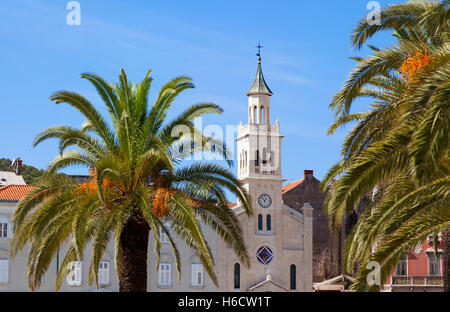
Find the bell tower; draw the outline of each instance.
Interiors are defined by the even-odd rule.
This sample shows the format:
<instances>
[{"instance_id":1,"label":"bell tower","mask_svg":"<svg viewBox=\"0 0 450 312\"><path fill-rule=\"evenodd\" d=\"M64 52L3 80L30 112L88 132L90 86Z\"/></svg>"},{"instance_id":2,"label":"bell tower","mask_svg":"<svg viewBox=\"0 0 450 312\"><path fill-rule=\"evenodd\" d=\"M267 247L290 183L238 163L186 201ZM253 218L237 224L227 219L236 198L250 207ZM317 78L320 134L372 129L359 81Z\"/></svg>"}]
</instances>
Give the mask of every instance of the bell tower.
<instances>
[{"instance_id":1,"label":"bell tower","mask_svg":"<svg viewBox=\"0 0 450 312\"><path fill-rule=\"evenodd\" d=\"M258 58L256 75L252 85L247 92L248 100L248 124L244 125L240 125L237 141L239 165L238 174L238 179L259 178L276 178L281 179L281 139L279 123L277 119L276 124L271 124L270 117L270 99L273 94L265 81L262 70L260 50L261 46L258 44Z\"/></svg>"},{"instance_id":2,"label":"bell tower","mask_svg":"<svg viewBox=\"0 0 450 312\"><path fill-rule=\"evenodd\" d=\"M278 120L272 125L270 113L272 92L264 78L260 50L262 46L258 45L256 76L246 94L248 98L248 123L244 125L240 122L237 138L238 178L249 193L254 213L248 217L238 199L236 205L231 208L241 224L250 261L250 268L244 268L237 258L232 254L230 246L220 240L219 245L219 262L219 269L220 277L223 282L222 291L310 291L312 287L311 271L312 251L312 208L303 207L303 214L285 205L282 199L282 188L283 180L281 172L281 142L283 137L280 133L280 125Z\"/></svg>"}]
</instances>

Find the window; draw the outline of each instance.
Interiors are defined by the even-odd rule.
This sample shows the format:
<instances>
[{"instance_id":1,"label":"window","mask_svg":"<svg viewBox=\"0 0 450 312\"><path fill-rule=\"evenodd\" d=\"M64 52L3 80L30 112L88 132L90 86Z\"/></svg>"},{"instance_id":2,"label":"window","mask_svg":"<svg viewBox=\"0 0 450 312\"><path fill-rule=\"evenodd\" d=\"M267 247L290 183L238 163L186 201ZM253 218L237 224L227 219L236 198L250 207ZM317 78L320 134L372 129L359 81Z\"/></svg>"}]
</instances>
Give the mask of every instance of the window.
<instances>
[{"instance_id":1,"label":"window","mask_svg":"<svg viewBox=\"0 0 450 312\"><path fill-rule=\"evenodd\" d=\"M271 231L271 216L269 213L266 217L266 227L267 231Z\"/></svg>"},{"instance_id":2,"label":"window","mask_svg":"<svg viewBox=\"0 0 450 312\"><path fill-rule=\"evenodd\" d=\"M0 283L9 283L9 259L0 259Z\"/></svg>"},{"instance_id":3,"label":"window","mask_svg":"<svg viewBox=\"0 0 450 312\"><path fill-rule=\"evenodd\" d=\"M160 241L162 243L169 243L169 239L167 234L162 230L162 228L159 229ZM167 226L166 223L165 226Z\"/></svg>"},{"instance_id":4,"label":"window","mask_svg":"<svg viewBox=\"0 0 450 312\"><path fill-rule=\"evenodd\" d=\"M296 288L296 267L293 263L290 267L290 288L291 290L295 290Z\"/></svg>"},{"instance_id":5,"label":"window","mask_svg":"<svg viewBox=\"0 0 450 312\"><path fill-rule=\"evenodd\" d=\"M98 283L101 285L109 285L110 283L110 265L109 261L102 261L99 263L98 276Z\"/></svg>"},{"instance_id":6,"label":"window","mask_svg":"<svg viewBox=\"0 0 450 312\"><path fill-rule=\"evenodd\" d=\"M191 267L191 285L194 286L203 286L203 265L201 264L192 264Z\"/></svg>"},{"instance_id":7,"label":"window","mask_svg":"<svg viewBox=\"0 0 450 312\"><path fill-rule=\"evenodd\" d=\"M428 235L428 242L429 244L434 242L435 236L435 235L436 234L432 233ZM437 241L439 242L442 241L442 233L438 233L437 237Z\"/></svg>"},{"instance_id":8,"label":"window","mask_svg":"<svg viewBox=\"0 0 450 312\"><path fill-rule=\"evenodd\" d=\"M8 238L9 222L9 218L6 216L0 216L0 238Z\"/></svg>"},{"instance_id":9,"label":"window","mask_svg":"<svg viewBox=\"0 0 450 312\"><path fill-rule=\"evenodd\" d=\"M259 166L259 150L256 150L255 159L255 166Z\"/></svg>"},{"instance_id":10,"label":"window","mask_svg":"<svg viewBox=\"0 0 450 312\"><path fill-rule=\"evenodd\" d=\"M234 268L234 287L235 289L239 289L240 287L240 265L239 263L235 263Z\"/></svg>"},{"instance_id":11,"label":"window","mask_svg":"<svg viewBox=\"0 0 450 312\"><path fill-rule=\"evenodd\" d=\"M262 246L264 247L259 248L257 252L257 258L260 263L267 265L271 263L273 259L273 254L272 250L268 247L266 246Z\"/></svg>"},{"instance_id":12,"label":"window","mask_svg":"<svg viewBox=\"0 0 450 312\"><path fill-rule=\"evenodd\" d=\"M407 260L406 255L399 260L399 261L396 268L396 275L399 276L407 276Z\"/></svg>"},{"instance_id":13,"label":"window","mask_svg":"<svg viewBox=\"0 0 450 312\"><path fill-rule=\"evenodd\" d=\"M161 286L170 286L171 284L171 264L169 263L161 263L159 266L159 277L158 284Z\"/></svg>"},{"instance_id":14,"label":"window","mask_svg":"<svg viewBox=\"0 0 450 312\"><path fill-rule=\"evenodd\" d=\"M256 105L253 109L253 123L256 124L257 124L257 109Z\"/></svg>"},{"instance_id":15,"label":"window","mask_svg":"<svg viewBox=\"0 0 450 312\"><path fill-rule=\"evenodd\" d=\"M429 275L434 276L439 276L441 275L441 271L440 267L441 267L440 263L441 261L441 256L439 253L437 256L433 253L429 253L428 255L429 267Z\"/></svg>"},{"instance_id":16,"label":"window","mask_svg":"<svg viewBox=\"0 0 450 312\"><path fill-rule=\"evenodd\" d=\"M67 284L70 286L80 286L82 283L82 262L80 261L73 261L68 264L69 268L69 271L67 275Z\"/></svg>"},{"instance_id":17,"label":"window","mask_svg":"<svg viewBox=\"0 0 450 312\"><path fill-rule=\"evenodd\" d=\"M267 148L264 147L263 149L262 156L262 164L266 164L267 162Z\"/></svg>"},{"instance_id":18,"label":"window","mask_svg":"<svg viewBox=\"0 0 450 312\"><path fill-rule=\"evenodd\" d=\"M40 283L43 284L44 284L45 281L44 276L41 276L41 278ZM29 280L30 282L31 284L33 280L33 279L31 276Z\"/></svg>"},{"instance_id":19,"label":"window","mask_svg":"<svg viewBox=\"0 0 450 312\"><path fill-rule=\"evenodd\" d=\"M244 166L245 167L247 167L247 151L245 151Z\"/></svg>"},{"instance_id":20,"label":"window","mask_svg":"<svg viewBox=\"0 0 450 312\"><path fill-rule=\"evenodd\" d=\"M262 231L263 229L263 217L260 213L258 216L258 231Z\"/></svg>"},{"instance_id":21,"label":"window","mask_svg":"<svg viewBox=\"0 0 450 312\"><path fill-rule=\"evenodd\" d=\"M261 124L265 124L264 108L262 105L261 110L261 118L260 122Z\"/></svg>"},{"instance_id":22,"label":"window","mask_svg":"<svg viewBox=\"0 0 450 312\"><path fill-rule=\"evenodd\" d=\"M8 223L0 223L0 238L7 238L8 236Z\"/></svg>"}]
</instances>

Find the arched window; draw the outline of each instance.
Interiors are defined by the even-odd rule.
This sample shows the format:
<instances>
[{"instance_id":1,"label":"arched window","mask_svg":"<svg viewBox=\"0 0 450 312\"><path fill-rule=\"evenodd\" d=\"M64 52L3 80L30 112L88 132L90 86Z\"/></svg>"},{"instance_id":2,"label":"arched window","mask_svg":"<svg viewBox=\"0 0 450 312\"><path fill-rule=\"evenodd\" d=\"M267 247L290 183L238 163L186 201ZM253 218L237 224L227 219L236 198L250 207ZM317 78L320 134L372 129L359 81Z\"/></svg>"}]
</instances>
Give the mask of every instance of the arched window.
<instances>
[{"instance_id":1,"label":"arched window","mask_svg":"<svg viewBox=\"0 0 450 312\"><path fill-rule=\"evenodd\" d=\"M260 119L261 117L260 122L261 124L265 124L264 112L264 108L265 107L261 106L261 115Z\"/></svg>"},{"instance_id":2,"label":"arched window","mask_svg":"<svg viewBox=\"0 0 450 312\"><path fill-rule=\"evenodd\" d=\"M239 289L240 287L240 265L239 263L235 263L234 268L234 287L235 289Z\"/></svg>"},{"instance_id":3,"label":"arched window","mask_svg":"<svg viewBox=\"0 0 450 312\"><path fill-rule=\"evenodd\" d=\"M290 267L290 288L291 290L295 290L296 288L296 267L293 263Z\"/></svg>"},{"instance_id":4,"label":"arched window","mask_svg":"<svg viewBox=\"0 0 450 312\"><path fill-rule=\"evenodd\" d=\"M271 216L269 213L266 217L266 227L267 231L271 231Z\"/></svg>"},{"instance_id":5,"label":"arched window","mask_svg":"<svg viewBox=\"0 0 450 312\"><path fill-rule=\"evenodd\" d=\"M256 105L253 109L253 123L256 124L257 122L257 109Z\"/></svg>"},{"instance_id":6,"label":"arched window","mask_svg":"<svg viewBox=\"0 0 450 312\"><path fill-rule=\"evenodd\" d=\"M255 166L259 166L259 150L256 150L255 159Z\"/></svg>"},{"instance_id":7,"label":"arched window","mask_svg":"<svg viewBox=\"0 0 450 312\"><path fill-rule=\"evenodd\" d=\"M258 231L262 231L263 229L263 217L260 213L258 216Z\"/></svg>"},{"instance_id":8,"label":"arched window","mask_svg":"<svg viewBox=\"0 0 450 312\"><path fill-rule=\"evenodd\" d=\"M264 147L263 149L262 158L262 164L266 164L267 162L267 148Z\"/></svg>"},{"instance_id":9,"label":"arched window","mask_svg":"<svg viewBox=\"0 0 450 312\"><path fill-rule=\"evenodd\" d=\"M247 167L247 151L245 151L244 166L245 167Z\"/></svg>"}]
</instances>

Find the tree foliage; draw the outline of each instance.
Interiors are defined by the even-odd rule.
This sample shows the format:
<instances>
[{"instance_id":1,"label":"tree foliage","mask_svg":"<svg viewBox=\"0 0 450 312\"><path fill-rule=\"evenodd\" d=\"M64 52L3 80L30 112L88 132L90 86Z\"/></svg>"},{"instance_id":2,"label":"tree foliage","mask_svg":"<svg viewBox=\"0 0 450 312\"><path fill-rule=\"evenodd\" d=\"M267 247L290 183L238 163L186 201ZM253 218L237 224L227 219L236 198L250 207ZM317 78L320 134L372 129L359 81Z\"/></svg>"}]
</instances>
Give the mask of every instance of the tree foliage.
<instances>
[{"instance_id":1,"label":"tree foliage","mask_svg":"<svg viewBox=\"0 0 450 312\"><path fill-rule=\"evenodd\" d=\"M202 162L182 162L197 152L208 151L214 146L214 151L228 157L226 146L221 142L203 135L194 125L194 119L209 113L219 114L223 111L218 105L211 103L194 104L173 120L168 120L167 114L177 97L182 91L194 88L191 78L184 76L176 77L163 85L154 102L149 104L148 97L152 81L150 70L140 83L130 83L123 69L116 84L110 84L96 74L87 73L80 75L94 86L107 109L109 121L104 118L89 100L79 94L68 91L58 91L49 98L57 104L66 103L77 110L87 119L81 127L57 126L49 128L38 134L34 142L34 147L47 139L57 139L60 153L49 163L45 177L38 182L35 187L17 206L12 217L14 232L10 248L12 258L29 243L28 270L29 287L34 290L40 286L41 278L47 270L56 252L63 247L67 246L54 287L59 289L66 274L70 261L83 260L86 247L92 247L89 271L89 282L98 285L98 266L109 244L114 245L116 270L121 283L124 277L121 272L133 266L132 262L122 261L122 253L132 242L121 238L133 224L147 224L142 231L152 233L155 241L154 250L158 260L155 264L158 269L161 242L159 236L160 230L166 233L173 249L177 269L181 278L180 256L176 244L176 239L183 241L197 254L214 283L218 284L212 253L204 236L200 221L209 226L219 234L235 252L242 263L249 265L248 254L244 243L242 230L236 217L228 207L227 191L237 197L246 213L250 214L252 210L247 192L227 166ZM55 174L59 170L73 165L84 166L90 170L91 180L81 185L70 177ZM143 267L137 268L144 277L144 291L146 287L147 266L145 260ZM181 135L172 135L179 125L189 130ZM148 251L146 239L144 254ZM193 147L186 150L182 146Z\"/></svg>"},{"instance_id":2,"label":"tree foliage","mask_svg":"<svg viewBox=\"0 0 450 312\"><path fill-rule=\"evenodd\" d=\"M420 0L389 6L381 13L381 25L369 25L366 19L357 24L352 36L354 46L363 47L367 40L379 31L392 30L396 41L385 49L372 48L372 53L366 57L356 58L357 63L343 87L333 98L330 107L336 114L335 122L329 129L330 134L343 125L353 122L357 123L349 132L342 146L341 158L337 164L331 168L322 184L325 189L332 180L336 179L326 199L325 208L330 216L330 226L337 229L343 216L353 211L363 196L377 190L347 240L344 264L347 271L351 272L358 263L357 282L352 286L358 290L368 289L366 278L370 270L364 267L370 261L378 261L381 265L381 282L385 281L391 270L402 256L408 253L430 234L450 229L450 163L449 159L450 105L450 1L428 1ZM351 113L352 104L359 98L372 98L371 108L365 112ZM379 286L372 286L370 290L378 290Z\"/></svg>"}]
</instances>

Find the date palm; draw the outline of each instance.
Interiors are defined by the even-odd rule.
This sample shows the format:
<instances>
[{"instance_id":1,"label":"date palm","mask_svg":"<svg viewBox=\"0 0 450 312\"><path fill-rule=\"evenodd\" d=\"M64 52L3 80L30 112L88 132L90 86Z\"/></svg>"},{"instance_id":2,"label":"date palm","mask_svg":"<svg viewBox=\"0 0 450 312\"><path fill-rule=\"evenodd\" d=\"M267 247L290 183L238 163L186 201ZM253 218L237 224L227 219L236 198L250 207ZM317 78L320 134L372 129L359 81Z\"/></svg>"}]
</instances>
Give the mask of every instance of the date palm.
<instances>
[{"instance_id":1,"label":"date palm","mask_svg":"<svg viewBox=\"0 0 450 312\"><path fill-rule=\"evenodd\" d=\"M336 120L328 132L350 122L357 122L347 136L343 145L340 161L330 169L322 185L323 189L335 178L337 178L326 200L325 207L330 216L330 227L338 228L344 214L351 213L363 196L378 187L378 192L371 200L347 240L344 264L347 271L352 271L357 262L361 268L357 274L357 282L353 287L358 290L366 289L367 283L366 278L370 270L365 267L368 262L374 260L381 264L381 282L385 281L391 270L402 256L410 251L430 234L450 230L449 190L450 186L449 137L450 131L450 36L450 1L411 1L404 4L390 6L381 13L381 25L369 25L365 19L356 25L353 35L353 46L362 47L370 37L382 30L394 30L396 43L382 50L371 47L374 53L364 58L355 58L358 63L342 89L336 94L330 106L336 113ZM361 113L350 113L353 101L361 97L371 97L374 101L371 110ZM446 259L444 269L444 287L448 291L450 268ZM420 64L411 70L408 62L416 63ZM445 244L447 257L450 246Z\"/></svg>"},{"instance_id":2,"label":"date palm","mask_svg":"<svg viewBox=\"0 0 450 312\"><path fill-rule=\"evenodd\" d=\"M95 74L82 74L96 89L109 113L110 124L87 99L77 93L66 91L57 92L50 97L56 103L66 103L77 109L86 119L81 128L58 126L46 129L35 138L34 146L48 139L55 138L59 141L60 154L48 164L48 174L18 205L13 214L14 234L10 248L12 258L28 243L30 247L28 259L29 287L33 290L40 286L41 279L59 248L67 248L55 284L57 291L68 271L68 265L71 261L82 260L86 246L92 248L89 271L89 283L98 285L98 266L109 244L114 244L116 269L120 282L120 291L147 291L147 259L149 235L151 230L155 241L155 252L159 261L160 245L160 229L167 235L173 250L180 279L180 257L175 241L175 237L187 244L199 257L211 279L218 285L213 258L200 226L200 221L213 228L233 249L243 263L249 264L240 224L228 207L226 196L227 189L239 199L248 214L252 211L247 192L226 166L210 163L185 161L194 154L204 151L220 153L229 160L229 154L222 142L203 135L194 125L193 120L205 114L223 112L220 107L211 103L203 103L192 105L173 120L167 120L167 113L177 96L183 91L195 87L189 77L181 76L171 80L162 87L152 106L147 102L151 83L150 70L140 84L130 83L123 69L117 84L109 84ZM90 169L91 180L81 185L67 176L54 174L59 170L72 165L81 165Z\"/></svg>"}]
</instances>

